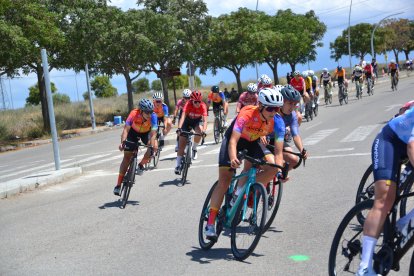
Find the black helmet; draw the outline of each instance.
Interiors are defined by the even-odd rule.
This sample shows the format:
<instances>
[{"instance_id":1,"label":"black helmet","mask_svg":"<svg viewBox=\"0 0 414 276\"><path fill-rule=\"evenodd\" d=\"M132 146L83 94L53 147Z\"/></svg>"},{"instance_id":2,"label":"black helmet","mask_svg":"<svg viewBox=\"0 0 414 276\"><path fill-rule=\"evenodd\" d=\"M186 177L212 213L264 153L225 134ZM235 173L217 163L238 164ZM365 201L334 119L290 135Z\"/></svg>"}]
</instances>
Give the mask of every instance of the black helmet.
<instances>
[{"instance_id":1,"label":"black helmet","mask_svg":"<svg viewBox=\"0 0 414 276\"><path fill-rule=\"evenodd\" d=\"M339 65L337 68L338 71L342 70L342 66Z\"/></svg>"},{"instance_id":2,"label":"black helmet","mask_svg":"<svg viewBox=\"0 0 414 276\"><path fill-rule=\"evenodd\" d=\"M219 87L216 85L215 85L211 87L211 91L214 93L218 93L219 91Z\"/></svg>"},{"instance_id":3,"label":"black helmet","mask_svg":"<svg viewBox=\"0 0 414 276\"><path fill-rule=\"evenodd\" d=\"M298 102L300 101L300 97L301 97L299 93L294 87L290 85L286 85L285 87L281 89L281 93L285 101L286 100Z\"/></svg>"}]
</instances>

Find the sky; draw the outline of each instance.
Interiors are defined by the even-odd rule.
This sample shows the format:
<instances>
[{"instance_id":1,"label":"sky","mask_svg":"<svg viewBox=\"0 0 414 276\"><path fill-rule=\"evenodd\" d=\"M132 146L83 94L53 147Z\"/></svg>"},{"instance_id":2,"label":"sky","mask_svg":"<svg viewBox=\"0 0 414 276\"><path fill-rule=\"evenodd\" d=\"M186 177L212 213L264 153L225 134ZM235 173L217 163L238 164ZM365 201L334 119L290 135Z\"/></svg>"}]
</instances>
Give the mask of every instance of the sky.
<instances>
[{"instance_id":1,"label":"sky","mask_svg":"<svg viewBox=\"0 0 414 276\"><path fill-rule=\"evenodd\" d=\"M209 15L216 16L238 10L239 6L255 10L258 3L258 10L274 15L280 9L286 9L290 8L293 12L303 14L310 10L314 10L319 19L327 25L327 30L322 41L324 46L317 49L317 61L306 64L297 66L297 70L320 70L325 67L332 69L338 65L349 66L349 56L344 56L337 62L330 58L329 44L342 34L342 31L348 27L348 23L351 0L339 1L313 0L309 1L303 0L236 0L228 1L218 0L203 0L207 5ZM414 0L352 0L350 26L362 23L376 24L385 17L397 13L404 13L391 17L414 19ZM20 78L8 79L2 78L0 85L0 92L3 91L5 101L0 103L0 109L7 108L19 108L25 106L25 100L28 96L28 88L37 82L36 75L31 74ZM85 72L76 73L70 70L60 71L52 70L50 74L51 81L55 83L59 93L63 93L69 95L72 102L82 100L82 94L87 90ZM213 76L210 71L205 75L199 75L203 86L217 84L221 81L228 83L235 83L236 79L230 71L223 69ZM131 8L137 8L135 0L112 0L110 5L114 5L126 11ZM119 94L126 92L126 84L123 76L114 76L111 80L112 85L117 88ZM256 71L253 66L242 70L241 75L242 81L256 80ZM266 74L273 78L271 70L267 65L260 65L258 69L259 75ZM278 67L279 77L284 76L291 68L285 64ZM155 74L151 73L147 75L142 74L138 78L145 77L151 82L156 78ZM385 62L385 55L377 55L377 60L380 64ZM388 53L388 60L394 58L393 53ZM352 65L358 62L356 58L352 58ZM399 58L404 60L405 56L400 53ZM368 54L366 60L372 59ZM181 73L186 74L183 68Z\"/></svg>"}]
</instances>

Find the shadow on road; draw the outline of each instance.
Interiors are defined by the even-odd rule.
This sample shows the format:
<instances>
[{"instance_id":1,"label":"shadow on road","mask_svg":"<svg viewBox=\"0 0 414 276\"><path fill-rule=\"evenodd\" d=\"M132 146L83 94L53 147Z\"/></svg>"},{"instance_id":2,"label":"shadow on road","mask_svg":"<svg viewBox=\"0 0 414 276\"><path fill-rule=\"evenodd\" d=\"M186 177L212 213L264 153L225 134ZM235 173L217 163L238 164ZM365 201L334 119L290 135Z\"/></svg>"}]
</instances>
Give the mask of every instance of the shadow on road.
<instances>
[{"instance_id":1,"label":"shadow on road","mask_svg":"<svg viewBox=\"0 0 414 276\"><path fill-rule=\"evenodd\" d=\"M191 251L186 253L186 255L191 257L191 261L197 262L201 264L208 264L216 260L235 260L231 251L231 249L227 248L213 248L208 250L204 250L200 248L196 247L192 247Z\"/></svg>"},{"instance_id":2,"label":"shadow on road","mask_svg":"<svg viewBox=\"0 0 414 276\"><path fill-rule=\"evenodd\" d=\"M122 208L122 204L121 200L116 200L116 201L104 203L103 205L98 207L100 209L114 208L114 207L118 208ZM139 201L132 201L128 200L127 202L127 206L126 207L129 205L135 206L139 205Z\"/></svg>"},{"instance_id":3,"label":"shadow on road","mask_svg":"<svg viewBox=\"0 0 414 276\"><path fill-rule=\"evenodd\" d=\"M177 179L161 182L162 183L158 186L160 187L169 186L167 185L172 185L181 186L181 178L177 178ZM187 180L186 184L190 183Z\"/></svg>"}]
</instances>

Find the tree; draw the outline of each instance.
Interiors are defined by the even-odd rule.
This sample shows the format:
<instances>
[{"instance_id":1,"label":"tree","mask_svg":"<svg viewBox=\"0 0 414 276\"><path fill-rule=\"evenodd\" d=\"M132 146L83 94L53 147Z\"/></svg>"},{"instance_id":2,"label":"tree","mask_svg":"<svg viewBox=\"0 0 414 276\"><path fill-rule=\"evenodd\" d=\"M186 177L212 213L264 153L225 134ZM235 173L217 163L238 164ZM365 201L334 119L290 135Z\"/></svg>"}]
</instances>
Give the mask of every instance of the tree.
<instances>
[{"instance_id":1,"label":"tree","mask_svg":"<svg viewBox=\"0 0 414 276\"><path fill-rule=\"evenodd\" d=\"M180 68L183 63L194 58L194 54L200 43L204 43L203 37L207 30L209 19L206 5L203 1L181 0L138 0L136 4L144 6L145 15L144 19L146 28L146 37L151 41L154 46L150 49L148 67L152 71L157 73L161 79L165 102L170 105L167 88L168 88L167 82L169 69Z\"/></svg>"},{"instance_id":2,"label":"tree","mask_svg":"<svg viewBox=\"0 0 414 276\"><path fill-rule=\"evenodd\" d=\"M117 95L117 89L111 85L110 80L108 76L96 76L91 82L91 90L95 91L94 92L94 95L98 98L105 98L115 96Z\"/></svg>"},{"instance_id":3,"label":"tree","mask_svg":"<svg viewBox=\"0 0 414 276\"><path fill-rule=\"evenodd\" d=\"M253 64L258 60L262 60L267 53L266 43L266 32L262 32L260 19L262 12L257 12L244 8L239 8L239 10L228 15L223 15L217 18L213 19L211 28L207 40L200 44L200 49L198 53L199 57L198 65L203 75L207 70L211 70L213 74L216 74L218 69L225 68L232 72L235 76L239 92L243 91L240 76L242 69Z\"/></svg>"},{"instance_id":4,"label":"tree","mask_svg":"<svg viewBox=\"0 0 414 276\"><path fill-rule=\"evenodd\" d=\"M52 95L53 103L55 105L65 104L69 104L71 101L70 102L70 97L68 95L59 93L56 93Z\"/></svg>"},{"instance_id":5,"label":"tree","mask_svg":"<svg viewBox=\"0 0 414 276\"><path fill-rule=\"evenodd\" d=\"M404 52L407 60L409 57L409 53L413 50L414 46L414 21L406 19L390 19L385 22L384 28L389 31L385 33L387 35L386 39L387 43L386 46L387 50L392 50L394 53L397 64L399 62L398 55L400 52Z\"/></svg>"},{"instance_id":6,"label":"tree","mask_svg":"<svg viewBox=\"0 0 414 276\"><path fill-rule=\"evenodd\" d=\"M150 89L149 82L149 80L145 78L141 78L132 83L133 89L133 91L136 93L140 93L151 90Z\"/></svg>"},{"instance_id":7,"label":"tree","mask_svg":"<svg viewBox=\"0 0 414 276\"><path fill-rule=\"evenodd\" d=\"M157 79L157 80L152 81L151 85L151 89L157 91L161 91L162 89L162 87L161 80Z\"/></svg>"},{"instance_id":8,"label":"tree","mask_svg":"<svg viewBox=\"0 0 414 276\"><path fill-rule=\"evenodd\" d=\"M0 8L1 28L10 34L3 38L7 42L2 42L1 46L5 44L13 45L12 39L17 37L22 42L17 49L17 51L13 50L7 63L1 65L2 71L11 74L21 67L23 74L28 74L32 72L36 73L39 85L39 93L44 126L44 130L50 132L50 128L49 115L47 107L47 101L40 54L40 49L43 48L47 49L50 71L54 68L61 68L59 57L59 52L62 48L65 42L64 36L59 27L60 18L58 13L51 11L52 5L47 0L4 0L0 2Z\"/></svg>"},{"instance_id":9,"label":"tree","mask_svg":"<svg viewBox=\"0 0 414 276\"><path fill-rule=\"evenodd\" d=\"M350 38L351 50L351 55L363 60L366 54L371 53L371 36L373 29L373 25L366 23L361 23L350 27L351 39ZM348 28L342 32L342 36L338 36L333 43L330 43L331 54L331 58L335 58L335 61L339 60L343 55L349 55L348 44ZM375 34L375 39L382 40L381 31Z\"/></svg>"},{"instance_id":10,"label":"tree","mask_svg":"<svg viewBox=\"0 0 414 276\"><path fill-rule=\"evenodd\" d=\"M36 84L30 87L29 88L29 95L26 99L26 106L33 105L39 105L41 102L39 88L39 86L37 82ZM57 89L54 83L52 81L51 84L51 92L54 93L58 90Z\"/></svg>"}]
</instances>

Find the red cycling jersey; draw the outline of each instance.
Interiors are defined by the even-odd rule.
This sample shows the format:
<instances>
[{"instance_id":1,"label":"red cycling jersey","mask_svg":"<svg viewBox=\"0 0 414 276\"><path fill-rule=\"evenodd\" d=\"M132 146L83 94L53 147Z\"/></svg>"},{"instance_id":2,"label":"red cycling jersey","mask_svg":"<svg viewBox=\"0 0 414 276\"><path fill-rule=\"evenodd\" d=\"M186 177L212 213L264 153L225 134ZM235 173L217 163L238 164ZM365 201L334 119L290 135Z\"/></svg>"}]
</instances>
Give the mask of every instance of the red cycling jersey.
<instances>
[{"instance_id":1,"label":"red cycling jersey","mask_svg":"<svg viewBox=\"0 0 414 276\"><path fill-rule=\"evenodd\" d=\"M302 77L299 77L297 81L296 78L292 78L290 82L290 86L291 84L298 92L303 93L304 85L305 85L304 80Z\"/></svg>"},{"instance_id":2,"label":"red cycling jersey","mask_svg":"<svg viewBox=\"0 0 414 276\"><path fill-rule=\"evenodd\" d=\"M364 68L364 72L367 74L371 74L373 73L373 69L371 64L366 64L366 66Z\"/></svg>"},{"instance_id":3,"label":"red cycling jersey","mask_svg":"<svg viewBox=\"0 0 414 276\"><path fill-rule=\"evenodd\" d=\"M199 107L196 107L193 103L192 101L188 101L185 105L183 111L186 115L188 117L191 119L197 119L202 117L203 116L207 116L207 107L205 103L203 102L200 103Z\"/></svg>"},{"instance_id":4,"label":"red cycling jersey","mask_svg":"<svg viewBox=\"0 0 414 276\"><path fill-rule=\"evenodd\" d=\"M255 93L243 92L240 96L238 101L241 105L241 107L243 107L249 105L257 105L258 101L258 97L257 93Z\"/></svg>"}]
</instances>

